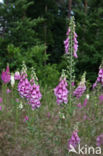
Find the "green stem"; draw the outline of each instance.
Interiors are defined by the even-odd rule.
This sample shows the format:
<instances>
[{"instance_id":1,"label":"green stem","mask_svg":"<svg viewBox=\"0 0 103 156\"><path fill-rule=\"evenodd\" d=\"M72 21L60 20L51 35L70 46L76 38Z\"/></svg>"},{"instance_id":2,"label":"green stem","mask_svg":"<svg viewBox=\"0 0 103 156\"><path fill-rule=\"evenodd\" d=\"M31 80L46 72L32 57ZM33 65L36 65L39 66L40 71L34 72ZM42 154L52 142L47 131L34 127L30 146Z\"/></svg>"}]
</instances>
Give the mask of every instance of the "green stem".
<instances>
[{"instance_id":1,"label":"green stem","mask_svg":"<svg viewBox=\"0 0 103 156\"><path fill-rule=\"evenodd\" d=\"M71 37L70 44L71 42L70 46L71 50L70 51L70 77L69 86L70 84L69 93L69 108L71 113L71 109L72 99L72 69L73 71L72 66L73 66L72 61L73 57L72 59L73 55L73 51L72 53L73 49L72 46L73 48L72 34Z\"/></svg>"}]
</instances>

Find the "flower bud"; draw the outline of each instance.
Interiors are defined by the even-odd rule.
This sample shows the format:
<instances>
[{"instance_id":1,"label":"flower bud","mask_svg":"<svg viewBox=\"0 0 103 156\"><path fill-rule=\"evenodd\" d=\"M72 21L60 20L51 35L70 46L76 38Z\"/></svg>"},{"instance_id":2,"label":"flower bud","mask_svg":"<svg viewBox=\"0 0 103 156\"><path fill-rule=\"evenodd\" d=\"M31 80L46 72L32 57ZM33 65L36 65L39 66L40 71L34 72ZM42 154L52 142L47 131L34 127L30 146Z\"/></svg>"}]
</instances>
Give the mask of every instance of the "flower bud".
<instances>
[{"instance_id":1,"label":"flower bud","mask_svg":"<svg viewBox=\"0 0 103 156\"><path fill-rule=\"evenodd\" d=\"M11 74L11 86L13 87L15 83L14 74Z\"/></svg>"},{"instance_id":2,"label":"flower bud","mask_svg":"<svg viewBox=\"0 0 103 156\"><path fill-rule=\"evenodd\" d=\"M14 76L15 80L20 80L20 75L19 71L16 71Z\"/></svg>"}]
</instances>

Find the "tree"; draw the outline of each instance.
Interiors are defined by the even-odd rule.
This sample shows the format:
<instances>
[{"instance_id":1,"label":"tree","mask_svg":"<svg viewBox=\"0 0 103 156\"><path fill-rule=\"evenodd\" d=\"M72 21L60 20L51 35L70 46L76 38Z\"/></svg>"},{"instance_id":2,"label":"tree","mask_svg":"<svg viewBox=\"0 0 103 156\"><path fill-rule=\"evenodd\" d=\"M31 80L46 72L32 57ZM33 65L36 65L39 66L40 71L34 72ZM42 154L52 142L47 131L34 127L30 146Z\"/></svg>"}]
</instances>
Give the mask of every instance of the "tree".
<instances>
[{"instance_id":1,"label":"tree","mask_svg":"<svg viewBox=\"0 0 103 156\"><path fill-rule=\"evenodd\" d=\"M65 2L61 2L53 0L43 0L45 1L40 0L39 1L35 1L34 5L30 6L30 9L28 11L28 16L32 18L33 19L38 17L39 16L43 18L44 20L44 22L38 26L39 27L35 30L40 33L38 34L41 39L44 42L42 43L46 43L47 48L46 52L50 54L49 61L51 63L59 63L64 52L64 48L63 41L65 37L66 29L66 17Z\"/></svg>"},{"instance_id":2,"label":"tree","mask_svg":"<svg viewBox=\"0 0 103 156\"><path fill-rule=\"evenodd\" d=\"M25 60L26 51L30 48L36 45L40 45L41 43L41 42L36 31L35 31L38 24L39 24L44 20L40 18L31 19L31 18L27 16L27 11L29 6L34 4L32 3L34 2L30 1L29 2L26 0L5 0L4 3L0 4L0 11L1 23L0 27L3 31L2 30L2 34L0 37L0 54L1 52L0 59L0 63L2 68L6 62L12 63L12 65L10 65L14 68L18 66L23 59L24 58ZM16 60L16 65L15 63L13 64ZM2 58L3 56L3 60Z\"/></svg>"}]
</instances>

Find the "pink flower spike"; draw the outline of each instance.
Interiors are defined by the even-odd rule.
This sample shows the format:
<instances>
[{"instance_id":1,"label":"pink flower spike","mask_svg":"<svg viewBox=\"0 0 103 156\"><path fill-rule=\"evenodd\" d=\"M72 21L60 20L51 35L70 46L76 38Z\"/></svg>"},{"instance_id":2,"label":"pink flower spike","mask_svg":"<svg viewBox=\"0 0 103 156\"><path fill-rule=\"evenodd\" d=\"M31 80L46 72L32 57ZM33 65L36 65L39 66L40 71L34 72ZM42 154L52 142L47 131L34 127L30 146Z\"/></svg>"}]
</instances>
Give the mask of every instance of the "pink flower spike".
<instances>
[{"instance_id":1,"label":"pink flower spike","mask_svg":"<svg viewBox=\"0 0 103 156\"><path fill-rule=\"evenodd\" d=\"M0 98L0 103L2 103L2 101L3 101L1 97Z\"/></svg>"},{"instance_id":2,"label":"pink flower spike","mask_svg":"<svg viewBox=\"0 0 103 156\"><path fill-rule=\"evenodd\" d=\"M96 140L97 147L98 146L103 146L103 134L102 134L98 136Z\"/></svg>"},{"instance_id":3,"label":"pink flower spike","mask_svg":"<svg viewBox=\"0 0 103 156\"><path fill-rule=\"evenodd\" d=\"M99 97L100 104L103 104L103 95L102 93Z\"/></svg>"},{"instance_id":4,"label":"pink flower spike","mask_svg":"<svg viewBox=\"0 0 103 156\"><path fill-rule=\"evenodd\" d=\"M72 82L72 86L75 86L75 82Z\"/></svg>"},{"instance_id":5,"label":"pink flower spike","mask_svg":"<svg viewBox=\"0 0 103 156\"><path fill-rule=\"evenodd\" d=\"M20 74L17 70L17 73L16 71L14 77L15 79L16 80L20 80Z\"/></svg>"},{"instance_id":6,"label":"pink flower spike","mask_svg":"<svg viewBox=\"0 0 103 156\"><path fill-rule=\"evenodd\" d=\"M9 89L7 89L6 92L8 94L12 91Z\"/></svg>"},{"instance_id":7,"label":"pink flower spike","mask_svg":"<svg viewBox=\"0 0 103 156\"><path fill-rule=\"evenodd\" d=\"M103 67L101 66L100 65L98 76L96 82L97 84L97 82L102 84L103 86ZM94 86L92 87L95 87L95 83Z\"/></svg>"},{"instance_id":8,"label":"pink flower spike","mask_svg":"<svg viewBox=\"0 0 103 156\"><path fill-rule=\"evenodd\" d=\"M10 82L11 79L9 67L8 65L6 71L4 70L2 71L1 78L2 80L5 84Z\"/></svg>"},{"instance_id":9,"label":"pink flower spike","mask_svg":"<svg viewBox=\"0 0 103 156\"><path fill-rule=\"evenodd\" d=\"M102 93L99 97L100 102L103 102L103 95Z\"/></svg>"},{"instance_id":10,"label":"pink flower spike","mask_svg":"<svg viewBox=\"0 0 103 156\"><path fill-rule=\"evenodd\" d=\"M86 97L83 104L84 108L87 104L88 100Z\"/></svg>"},{"instance_id":11,"label":"pink flower spike","mask_svg":"<svg viewBox=\"0 0 103 156\"><path fill-rule=\"evenodd\" d=\"M84 115L83 118L85 121L87 119L87 115Z\"/></svg>"},{"instance_id":12,"label":"pink flower spike","mask_svg":"<svg viewBox=\"0 0 103 156\"><path fill-rule=\"evenodd\" d=\"M9 73L10 73L9 65L7 65L6 72Z\"/></svg>"},{"instance_id":13,"label":"pink flower spike","mask_svg":"<svg viewBox=\"0 0 103 156\"><path fill-rule=\"evenodd\" d=\"M92 87L94 90L95 86L96 88L97 82L95 82Z\"/></svg>"},{"instance_id":14,"label":"pink flower spike","mask_svg":"<svg viewBox=\"0 0 103 156\"><path fill-rule=\"evenodd\" d=\"M16 100L17 104L19 101L19 99L17 97Z\"/></svg>"},{"instance_id":15,"label":"pink flower spike","mask_svg":"<svg viewBox=\"0 0 103 156\"><path fill-rule=\"evenodd\" d=\"M82 108L82 106L80 102L78 105L77 103L77 106L78 108Z\"/></svg>"},{"instance_id":16,"label":"pink flower spike","mask_svg":"<svg viewBox=\"0 0 103 156\"><path fill-rule=\"evenodd\" d=\"M57 85L55 89L54 88L54 93L56 97L57 104L59 105L63 103L66 104L68 103L68 96L69 90L68 92L67 85L68 85L65 77L63 79L61 76L59 84L58 83L58 87Z\"/></svg>"},{"instance_id":17,"label":"pink flower spike","mask_svg":"<svg viewBox=\"0 0 103 156\"><path fill-rule=\"evenodd\" d=\"M48 118L50 118L50 112L48 112Z\"/></svg>"},{"instance_id":18,"label":"pink flower spike","mask_svg":"<svg viewBox=\"0 0 103 156\"><path fill-rule=\"evenodd\" d=\"M90 120L90 118L86 115L84 115L83 118L85 120Z\"/></svg>"},{"instance_id":19,"label":"pink flower spike","mask_svg":"<svg viewBox=\"0 0 103 156\"><path fill-rule=\"evenodd\" d=\"M27 116L24 117L24 122L28 121L29 119L29 117Z\"/></svg>"},{"instance_id":20,"label":"pink flower spike","mask_svg":"<svg viewBox=\"0 0 103 156\"><path fill-rule=\"evenodd\" d=\"M2 106L0 106L0 111L2 111Z\"/></svg>"},{"instance_id":21,"label":"pink flower spike","mask_svg":"<svg viewBox=\"0 0 103 156\"><path fill-rule=\"evenodd\" d=\"M78 135L78 131L75 130L72 134L71 138L68 140L68 150L72 149L71 148L70 144L71 145L75 148L76 148L79 143L80 145L80 139Z\"/></svg>"}]
</instances>

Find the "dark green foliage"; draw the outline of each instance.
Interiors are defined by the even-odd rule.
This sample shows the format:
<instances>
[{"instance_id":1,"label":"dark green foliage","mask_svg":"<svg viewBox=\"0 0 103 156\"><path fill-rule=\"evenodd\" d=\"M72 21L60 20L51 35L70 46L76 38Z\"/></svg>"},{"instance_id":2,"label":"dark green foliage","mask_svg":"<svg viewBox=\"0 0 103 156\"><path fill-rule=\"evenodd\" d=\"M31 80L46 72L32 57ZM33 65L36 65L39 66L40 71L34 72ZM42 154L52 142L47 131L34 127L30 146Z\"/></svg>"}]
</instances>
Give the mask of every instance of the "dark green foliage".
<instances>
[{"instance_id":1,"label":"dark green foliage","mask_svg":"<svg viewBox=\"0 0 103 156\"><path fill-rule=\"evenodd\" d=\"M38 35L45 44L46 42L47 48L47 53L51 54L50 55L50 59L48 60L52 63L59 63L60 61L61 56L64 54L64 48L63 41L65 37L66 27L66 19L65 21L66 16L65 16L66 14L64 2L62 5L60 5L54 0L38 0L40 1L35 1L35 2L30 8L27 13L29 14L27 15L33 18L37 18L39 16L43 18L44 20L44 22L38 26L36 30L37 30L38 34Z\"/></svg>"},{"instance_id":2,"label":"dark green foliage","mask_svg":"<svg viewBox=\"0 0 103 156\"><path fill-rule=\"evenodd\" d=\"M28 4L27 0L19 1L21 0L16 0L14 1L9 1L8 3L6 0L4 4L0 4L0 8L1 22L1 28L3 28L1 33L0 44L0 58L1 68L3 67L6 62L8 62L10 63L10 67L14 68L13 69L18 67L21 63L23 59L27 56L27 52L29 48L33 48L32 47L37 45L40 46L40 40L37 36L35 29L36 26L44 20L40 18L31 19L30 17L27 17L26 12L29 6L33 4L34 3L30 2ZM30 55L31 53L29 49ZM4 59L1 58L4 57ZM30 60L30 57L29 58Z\"/></svg>"}]
</instances>

